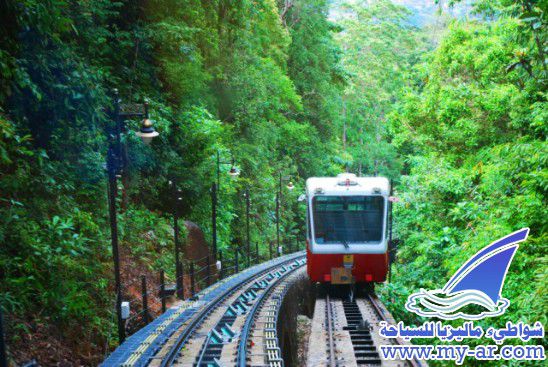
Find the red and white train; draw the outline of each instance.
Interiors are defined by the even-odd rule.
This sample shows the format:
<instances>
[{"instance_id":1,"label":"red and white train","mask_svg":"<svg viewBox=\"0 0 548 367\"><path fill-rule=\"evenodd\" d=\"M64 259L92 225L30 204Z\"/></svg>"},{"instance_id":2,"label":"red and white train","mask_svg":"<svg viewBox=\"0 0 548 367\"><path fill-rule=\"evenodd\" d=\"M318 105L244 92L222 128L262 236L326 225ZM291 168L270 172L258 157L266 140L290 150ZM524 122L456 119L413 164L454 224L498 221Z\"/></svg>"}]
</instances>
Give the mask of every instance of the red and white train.
<instances>
[{"instance_id":1,"label":"red and white train","mask_svg":"<svg viewBox=\"0 0 548 367\"><path fill-rule=\"evenodd\" d=\"M307 220L307 269L310 280L314 282L337 284L373 283L385 281L389 265L389 246L388 221L390 186L388 179L383 177L357 177L353 174L344 173L334 177L311 177L306 182Z\"/></svg>"}]
</instances>

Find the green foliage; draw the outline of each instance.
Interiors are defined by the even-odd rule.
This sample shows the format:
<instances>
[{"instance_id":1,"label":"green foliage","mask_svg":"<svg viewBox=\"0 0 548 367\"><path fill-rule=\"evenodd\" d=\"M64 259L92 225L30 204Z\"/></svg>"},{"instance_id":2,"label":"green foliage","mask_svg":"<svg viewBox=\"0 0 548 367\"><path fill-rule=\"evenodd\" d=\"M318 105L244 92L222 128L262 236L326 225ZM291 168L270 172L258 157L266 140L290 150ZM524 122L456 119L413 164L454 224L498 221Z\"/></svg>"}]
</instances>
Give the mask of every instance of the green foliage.
<instances>
[{"instance_id":1,"label":"green foliage","mask_svg":"<svg viewBox=\"0 0 548 367\"><path fill-rule=\"evenodd\" d=\"M19 340L29 329L14 328L15 320L25 319L31 327L44 324L51 335L66 335L70 329L78 336L74 355L88 343L97 353L112 341L113 291L104 165L107 148L106 130L114 124L108 112L112 105L112 88L118 88L125 104L149 98L151 117L161 135L147 148L135 134L139 122L129 119L123 140L128 158L117 201L122 265L140 264L152 271L166 268L168 277L173 277L173 244L170 218L175 206L167 180L177 181L183 199L177 209L180 217L197 223L211 240L210 186L216 179L216 152L224 163L233 160L243 173L236 181L228 178L229 163L220 165L218 221L218 247L231 254L245 242L243 188L250 186L252 205L252 242L260 241L260 253L266 258L270 244L265 238L275 238L274 197L280 170L303 189L302 178L338 169L334 160L324 158L336 155L337 120L342 83L338 53L327 17L328 4L324 1L302 0L292 16L300 20L287 24L276 0L247 1L154 0L150 1L27 1L2 2L0 14L5 25L0 32L0 108L0 184L2 195L0 210L0 278L0 302L7 311L10 341ZM282 207L282 242L294 244L303 231L304 223L293 224L302 209L296 202L297 193L284 192ZM299 70L313 60L318 61L302 75ZM312 32L307 31L312 24L322 25Z\"/></svg>"},{"instance_id":2,"label":"green foliage","mask_svg":"<svg viewBox=\"0 0 548 367\"><path fill-rule=\"evenodd\" d=\"M453 21L437 48L414 69L414 82L405 90L393 112L388 117L390 129L394 134L393 144L405 158L407 166L396 193L403 199L395 208L396 232L404 242L398 252L398 262L393 268L393 283L382 287L382 295L398 318L412 324L423 321L404 310L404 303L408 295L420 288L438 289L474 253L497 238L524 227L531 227L529 238L519 249L508 273L503 295L513 301L504 318L481 321L484 326L493 324L501 326L507 320L529 322L546 322L548 300L545 293L546 275L546 196L547 192L545 122L537 120L546 110L542 64L530 62L529 69L511 67L516 51L526 48L535 31L522 28L521 21L506 9L496 21ZM477 361L467 361L471 365L480 365Z\"/></svg>"},{"instance_id":3,"label":"green foliage","mask_svg":"<svg viewBox=\"0 0 548 367\"><path fill-rule=\"evenodd\" d=\"M343 97L343 117L345 125L345 146L353 157L350 169L366 175L381 174L396 178L402 166L390 142L391 135L387 128L386 117L392 110L395 101L408 83L408 73L410 66L414 64L425 47L419 32L411 26L408 20L410 13L407 8L393 4L390 0L370 2L360 1L343 7L343 11L347 14L340 22L345 31L338 36L344 50L343 61L349 76L349 82Z\"/></svg>"},{"instance_id":4,"label":"green foliage","mask_svg":"<svg viewBox=\"0 0 548 367\"><path fill-rule=\"evenodd\" d=\"M525 226L531 227L530 239L522 245L510 270L505 291L513 301L508 315L517 320L547 322L546 223L546 156L546 0L483 0L476 3L474 20L451 21L446 29L416 29L409 21L410 11L387 0L353 2L337 8L343 16L331 20L329 0L258 0L44 1L4 1L0 6L3 27L0 31L0 188L0 302L8 315L11 342L38 325L46 325L51 335L79 335L74 350L88 343L97 352L112 340L113 291L104 166L107 143L105 131L113 123L107 111L112 107L112 88L117 87L125 102L140 102L147 97L159 137L146 148L135 134L139 122L129 119L123 142L127 149L128 165L119 194L119 227L123 260L131 264L143 264L151 272L163 267L173 277L173 244L170 218L173 211L203 228L207 241L211 238L210 186L217 180L217 152L221 161L218 194L218 247L228 254L245 251L245 188L251 189L251 242L260 241L260 252L264 259L275 242L275 198L280 172L297 186L291 193L282 184L282 241L286 249L303 239L304 211L296 201L308 176L337 174L344 168L363 174L384 174L396 180L402 202L396 206L396 233L404 240L393 275L394 282L382 287L382 295L397 317L410 322L419 322L402 308L407 295L421 287L439 287L471 253L498 237ZM183 199L176 209L168 181L177 181ZM233 162L242 172L236 181L226 175ZM26 320L30 326L14 327L14 320Z\"/></svg>"}]
</instances>

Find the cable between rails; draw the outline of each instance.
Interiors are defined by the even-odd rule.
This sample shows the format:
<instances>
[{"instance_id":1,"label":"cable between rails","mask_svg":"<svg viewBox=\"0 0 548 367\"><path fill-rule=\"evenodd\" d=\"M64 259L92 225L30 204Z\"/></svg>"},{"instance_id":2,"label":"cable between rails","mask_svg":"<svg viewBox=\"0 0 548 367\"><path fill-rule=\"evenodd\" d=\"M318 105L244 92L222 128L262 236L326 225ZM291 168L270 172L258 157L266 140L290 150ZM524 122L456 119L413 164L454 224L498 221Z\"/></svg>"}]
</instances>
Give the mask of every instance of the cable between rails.
<instances>
[{"instance_id":1,"label":"cable between rails","mask_svg":"<svg viewBox=\"0 0 548 367\"><path fill-rule=\"evenodd\" d=\"M332 312L331 301L328 293L326 296L326 305L327 319L328 334L329 356L329 361L330 367L336 367L335 350L333 334L334 328L332 317Z\"/></svg>"}]
</instances>

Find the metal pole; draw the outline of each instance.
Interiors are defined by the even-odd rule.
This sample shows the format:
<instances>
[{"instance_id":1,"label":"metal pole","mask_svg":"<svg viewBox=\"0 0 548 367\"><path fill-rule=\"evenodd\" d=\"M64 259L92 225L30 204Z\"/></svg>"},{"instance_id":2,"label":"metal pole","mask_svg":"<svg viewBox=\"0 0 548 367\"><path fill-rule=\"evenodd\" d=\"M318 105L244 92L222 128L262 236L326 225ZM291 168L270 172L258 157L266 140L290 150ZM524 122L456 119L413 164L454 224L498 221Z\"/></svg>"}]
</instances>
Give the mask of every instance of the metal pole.
<instances>
[{"instance_id":1,"label":"metal pole","mask_svg":"<svg viewBox=\"0 0 548 367\"><path fill-rule=\"evenodd\" d=\"M211 268L210 270L211 264L210 260L210 256L208 253L208 255L206 258L207 261L206 266L206 277L207 275L206 281L207 287L209 287L211 283L210 284L211 278Z\"/></svg>"},{"instance_id":2,"label":"metal pole","mask_svg":"<svg viewBox=\"0 0 548 367\"><path fill-rule=\"evenodd\" d=\"M122 193L121 210L124 211L127 209L128 203L128 194L127 192L129 184L129 177L127 168L128 164L128 152L127 139L122 145L121 134L126 132L125 118L121 118L121 111L120 104L121 100L119 97L118 91L119 90L115 89L115 107L116 131L117 137L116 141L118 148L117 154L118 156L118 161L122 183Z\"/></svg>"},{"instance_id":3,"label":"metal pole","mask_svg":"<svg viewBox=\"0 0 548 367\"><path fill-rule=\"evenodd\" d=\"M191 261L190 264L190 268L191 292L191 296L194 297L195 293L195 280L194 265L194 261Z\"/></svg>"},{"instance_id":4,"label":"metal pole","mask_svg":"<svg viewBox=\"0 0 548 367\"><path fill-rule=\"evenodd\" d=\"M162 307L162 313L165 313L166 311L165 289L165 277L164 270L161 270L160 273L160 295Z\"/></svg>"},{"instance_id":5,"label":"metal pole","mask_svg":"<svg viewBox=\"0 0 548 367\"><path fill-rule=\"evenodd\" d=\"M125 330L124 323L121 312L121 282L119 258L118 239L116 205L117 184L116 173L116 168L114 148L111 146L108 152L107 159L109 195L109 212L111 236L111 242L114 265L115 284L116 302L117 321L118 331L118 337L120 345L125 339Z\"/></svg>"},{"instance_id":6,"label":"metal pole","mask_svg":"<svg viewBox=\"0 0 548 367\"><path fill-rule=\"evenodd\" d=\"M180 199L175 181L173 181L174 204L173 213L174 239L175 254L176 280L177 296L180 300L184 298L182 282L182 273L180 265L180 245L179 238L178 213L178 203Z\"/></svg>"},{"instance_id":7,"label":"metal pole","mask_svg":"<svg viewBox=\"0 0 548 367\"><path fill-rule=\"evenodd\" d=\"M181 288L180 289L181 293L181 297L180 299L184 300L185 295L184 290L184 268L182 262L179 262L180 276L180 284Z\"/></svg>"},{"instance_id":8,"label":"metal pole","mask_svg":"<svg viewBox=\"0 0 548 367\"><path fill-rule=\"evenodd\" d=\"M217 179L217 187L220 188L220 163L221 165L220 159L220 155L219 150L217 150L216 155L216 169Z\"/></svg>"},{"instance_id":9,"label":"metal pole","mask_svg":"<svg viewBox=\"0 0 548 367\"><path fill-rule=\"evenodd\" d=\"M282 174L280 171L279 176L279 186L278 190L280 197L280 202L282 199Z\"/></svg>"},{"instance_id":10,"label":"metal pole","mask_svg":"<svg viewBox=\"0 0 548 367\"><path fill-rule=\"evenodd\" d=\"M219 255L218 256L219 260L221 263L221 267L219 271L219 278L222 279L223 279L224 275L224 267L223 260L222 251L219 251Z\"/></svg>"},{"instance_id":11,"label":"metal pole","mask_svg":"<svg viewBox=\"0 0 548 367\"><path fill-rule=\"evenodd\" d=\"M142 286L142 301L143 313L144 313L143 317L145 325L149 323L148 302L146 276L144 275L141 276Z\"/></svg>"},{"instance_id":12,"label":"metal pole","mask_svg":"<svg viewBox=\"0 0 548 367\"><path fill-rule=\"evenodd\" d=\"M212 219L212 241L213 253L216 254L217 252L217 186L214 182L211 187L211 197L212 203L211 201Z\"/></svg>"},{"instance_id":13,"label":"metal pole","mask_svg":"<svg viewBox=\"0 0 548 367\"><path fill-rule=\"evenodd\" d=\"M236 250L235 253L235 273L239 273L239 261L238 250Z\"/></svg>"},{"instance_id":14,"label":"metal pole","mask_svg":"<svg viewBox=\"0 0 548 367\"><path fill-rule=\"evenodd\" d=\"M212 242L213 248L214 260L216 259L217 251L217 216L218 196L217 192L220 188L220 164L221 166L220 157L220 153L217 149L216 156L216 168L217 182L212 184L211 194L212 196Z\"/></svg>"},{"instance_id":15,"label":"metal pole","mask_svg":"<svg viewBox=\"0 0 548 367\"><path fill-rule=\"evenodd\" d=\"M294 252L295 242L295 237L294 237L290 239L288 239L288 253L292 253Z\"/></svg>"},{"instance_id":16,"label":"metal pole","mask_svg":"<svg viewBox=\"0 0 548 367\"><path fill-rule=\"evenodd\" d=\"M250 232L250 192L249 187L246 187L246 229L247 261L247 267L250 267L251 263Z\"/></svg>"},{"instance_id":17,"label":"metal pole","mask_svg":"<svg viewBox=\"0 0 548 367\"><path fill-rule=\"evenodd\" d=\"M4 333L3 319L2 308L0 305L0 367L8 367L7 360L6 345Z\"/></svg>"},{"instance_id":18,"label":"metal pole","mask_svg":"<svg viewBox=\"0 0 548 367\"><path fill-rule=\"evenodd\" d=\"M128 161L128 152L127 139L122 145L121 170L122 192L121 211L124 212L127 210L128 204L128 198L129 178L130 180L128 169L127 171Z\"/></svg>"},{"instance_id":19,"label":"metal pole","mask_svg":"<svg viewBox=\"0 0 548 367\"><path fill-rule=\"evenodd\" d=\"M256 247L255 245L256 251L256 262L259 263L259 245L257 241L256 243Z\"/></svg>"},{"instance_id":20,"label":"metal pole","mask_svg":"<svg viewBox=\"0 0 548 367\"><path fill-rule=\"evenodd\" d=\"M276 240L277 248L279 248L280 244L280 192L277 192L276 195ZM272 257L272 250L271 252L271 259Z\"/></svg>"},{"instance_id":21,"label":"metal pole","mask_svg":"<svg viewBox=\"0 0 548 367\"><path fill-rule=\"evenodd\" d=\"M121 101L119 97L118 91L116 88L114 91L115 97L114 104L115 108L114 112L115 128L115 138L116 150L115 154L117 159L115 167L123 167L123 159L121 139L122 129L122 122L120 119L120 103Z\"/></svg>"},{"instance_id":22,"label":"metal pole","mask_svg":"<svg viewBox=\"0 0 548 367\"><path fill-rule=\"evenodd\" d=\"M278 193L279 193L277 201L277 220L278 224L277 229L277 247L276 252L279 256L281 255L280 248L281 229L282 225L281 220L282 213L283 193L282 188L283 180L281 171L280 170L279 177L279 184Z\"/></svg>"}]
</instances>

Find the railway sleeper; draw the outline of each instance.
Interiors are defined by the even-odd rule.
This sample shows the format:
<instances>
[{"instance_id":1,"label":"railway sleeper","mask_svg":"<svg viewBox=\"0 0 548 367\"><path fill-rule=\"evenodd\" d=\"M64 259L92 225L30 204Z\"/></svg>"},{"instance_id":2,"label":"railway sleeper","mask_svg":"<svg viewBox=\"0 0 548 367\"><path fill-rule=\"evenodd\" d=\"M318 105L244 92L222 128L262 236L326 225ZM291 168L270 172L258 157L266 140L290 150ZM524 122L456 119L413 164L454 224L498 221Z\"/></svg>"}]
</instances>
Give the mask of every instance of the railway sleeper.
<instances>
[{"instance_id":1,"label":"railway sleeper","mask_svg":"<svg viewBox=\"0 0 548 367\"><path fill-rule=\"evenodd\" d=\"M193 365L197 367L211 367L220 366L220 360L224 345L231 342L237 334L231 327L234 323L237 317L246 314L251 308L254 301L259 297L258 292L264 290L273 279L278 278L270 273L265 279L256 282L239 296L233 303L228 306L224 314L210 333L203 346ZM279 358L279 352L274 352ZM280 272L275 272L276 276Z\"/></svg>"},{"instance_id":2,"label":"railway sleeper","mask_svg":"<svg viewBox=\"0 0 548 367\"><path fill-rule=\"evenodd\" d=\"M374 343L371 333L371 329L368 321L363 319L363 316L356 302L354 301L342 301L343 308L347 323L347 326L343 327L343 329L349 332L354 351L357 365L381 365L381 360Z\"/></svg>"}]
</instances>

